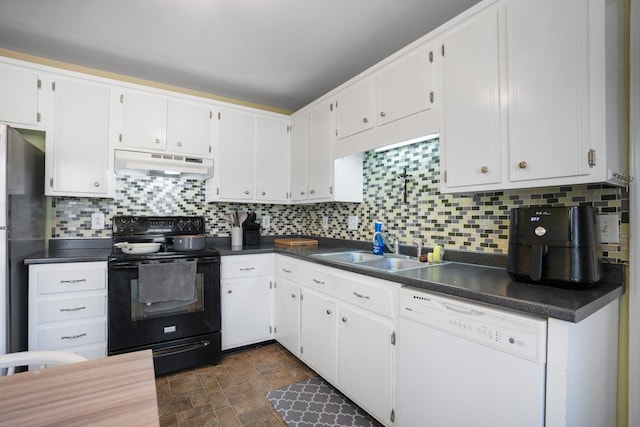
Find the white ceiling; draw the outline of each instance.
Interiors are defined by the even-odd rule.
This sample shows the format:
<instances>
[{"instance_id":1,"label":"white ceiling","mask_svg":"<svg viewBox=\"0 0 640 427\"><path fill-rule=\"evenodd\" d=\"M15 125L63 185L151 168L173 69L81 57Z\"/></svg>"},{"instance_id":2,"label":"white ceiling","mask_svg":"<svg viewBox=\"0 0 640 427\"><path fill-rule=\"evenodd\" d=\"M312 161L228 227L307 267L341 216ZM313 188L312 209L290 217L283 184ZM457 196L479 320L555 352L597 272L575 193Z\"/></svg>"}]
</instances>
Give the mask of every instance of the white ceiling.
<instances>
[{"instance_id":1,"label":"white ceiling","mask_svg":"<svg viewBox=\"0 0 640 427\"><path fill-rule=\"evenodd\" d=\"M0 47L15 51L83 66L288 110L296 110L305 105L475 4L480 0L55 0L0 0Z\"/></svg>"}]
</instances>

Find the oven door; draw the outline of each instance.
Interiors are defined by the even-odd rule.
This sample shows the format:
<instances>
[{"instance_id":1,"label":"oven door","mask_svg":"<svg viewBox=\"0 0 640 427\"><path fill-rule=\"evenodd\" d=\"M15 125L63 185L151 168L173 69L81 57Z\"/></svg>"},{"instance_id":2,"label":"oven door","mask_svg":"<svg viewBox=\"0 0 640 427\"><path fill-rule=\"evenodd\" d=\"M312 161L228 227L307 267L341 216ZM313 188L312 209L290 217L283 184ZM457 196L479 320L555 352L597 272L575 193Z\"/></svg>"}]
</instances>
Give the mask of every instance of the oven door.
<instances>
[{"instance_id":1,"label":"oven door","mask_svg":"<svg viewBox=\"0 0 640 427\"><path fill-rule=\"evenodd\" d=\"M109 354L115 354L132 349L194 337L220 331L220 258L216 257L196 257L184 259L164 259L154 262L171 263L186 261L197 261L195 280L195 298L190 301L169 301L157 304L147 304L140 302L138 266L143 261L127 260L110 260L109 265L108 284ZM169 286L173 284L158 284Z\"/></svg>"}]
</instances>

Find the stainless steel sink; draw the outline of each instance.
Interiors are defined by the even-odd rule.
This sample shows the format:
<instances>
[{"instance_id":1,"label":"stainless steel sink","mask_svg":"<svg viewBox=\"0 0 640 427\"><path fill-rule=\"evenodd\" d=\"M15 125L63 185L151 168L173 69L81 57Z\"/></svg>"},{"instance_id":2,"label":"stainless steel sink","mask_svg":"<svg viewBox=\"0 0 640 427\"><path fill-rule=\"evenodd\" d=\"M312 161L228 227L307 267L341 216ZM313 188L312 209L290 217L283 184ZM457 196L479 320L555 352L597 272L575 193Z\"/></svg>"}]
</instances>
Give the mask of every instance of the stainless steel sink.
<instances>
[{"instance_id":1,"label":"stainless steel sink","mask_svg":"<svg viewBox=\"0 0 640 427\"><path fill-rule=\"evenodd\" d=\"M375 255L370 253L362 252L339 252L335 253L315 254L314 256L321 258L338 262L351 263L361 263L359 262L374 260L382 257L379 255Z\"/></svg>"},{"instance_id":2,"label":"stainless steel sink","mask_svg":"<svg viewBox=\"0 0 640 427\"><path fill-rule=\"evenodd\" d=\"M345 251L332 253L314 254L313 256L338 263L345 264L355 265L366 268L384 271L393 272L430 267L445 264L424 263L419 261L402 255L386 254L382 256L360 251Z\"/></svg>"},{"instance_id":3,"label":"stainless steel sink","mask_svg":"<svg viewBox=\"0 0 640 427\"><path fill-rule=\"evenodd\" d=\"M434 264L423 263L419 261L410 259L393 258L389 257L385 257L377 260L363 262L358 264L359 266L383 270L388 271L396 271L414 269L419 268L423 268Z\"/></svg>"}]
</instances>

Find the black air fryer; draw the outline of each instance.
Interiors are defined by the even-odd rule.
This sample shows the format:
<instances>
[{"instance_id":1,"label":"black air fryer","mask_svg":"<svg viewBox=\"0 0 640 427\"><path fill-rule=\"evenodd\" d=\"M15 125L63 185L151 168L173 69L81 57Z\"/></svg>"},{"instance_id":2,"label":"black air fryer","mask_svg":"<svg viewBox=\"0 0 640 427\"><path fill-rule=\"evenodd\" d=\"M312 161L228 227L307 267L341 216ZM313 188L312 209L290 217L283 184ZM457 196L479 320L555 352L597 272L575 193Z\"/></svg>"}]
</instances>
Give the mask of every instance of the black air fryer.
<instances>
[{"instance_id":1,"label":"black air fryer","mask_svg":"<svg viewBox=\"0 0 640 427\"><path fill-rule=\"evenodd\" d=\"M587 206L577 207L531 207L512 208L511 215L507 271L514 281L545 284L573 288L582 288L590 286L600 280L602 273L602 265L599 233L595 209Z\"/></svg>"}]
</instances>

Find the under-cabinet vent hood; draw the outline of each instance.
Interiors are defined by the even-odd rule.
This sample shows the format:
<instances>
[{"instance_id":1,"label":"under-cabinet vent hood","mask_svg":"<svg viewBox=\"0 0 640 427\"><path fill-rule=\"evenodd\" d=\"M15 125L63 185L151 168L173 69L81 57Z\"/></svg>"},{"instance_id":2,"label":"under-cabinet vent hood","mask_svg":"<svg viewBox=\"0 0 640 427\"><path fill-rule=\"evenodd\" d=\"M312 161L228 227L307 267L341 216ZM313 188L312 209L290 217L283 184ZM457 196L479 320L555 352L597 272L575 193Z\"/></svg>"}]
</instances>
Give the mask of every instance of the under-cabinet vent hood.
<instances>
[{"instance_id":1,"label":"under-cabinet vent hood","mask_svg":"<svg viewBox=\"0 0 640 427\"><path fill-rule=\"evenodd\" d=\"M115 150L115 160L114 165L116 174L125 175L170 176L190 177L204 179L209 178L213 176L214 163L213 159L168 154L139 152L123 150Z\"/></svg>"}]
</instances>

